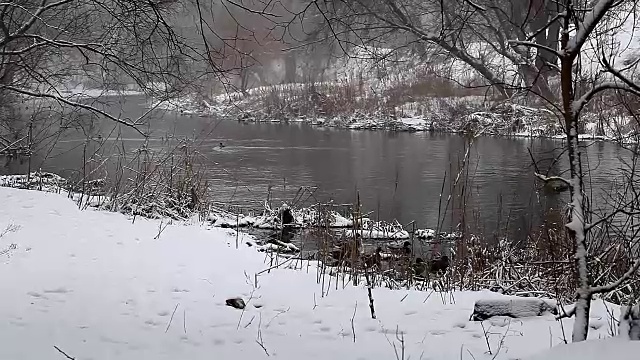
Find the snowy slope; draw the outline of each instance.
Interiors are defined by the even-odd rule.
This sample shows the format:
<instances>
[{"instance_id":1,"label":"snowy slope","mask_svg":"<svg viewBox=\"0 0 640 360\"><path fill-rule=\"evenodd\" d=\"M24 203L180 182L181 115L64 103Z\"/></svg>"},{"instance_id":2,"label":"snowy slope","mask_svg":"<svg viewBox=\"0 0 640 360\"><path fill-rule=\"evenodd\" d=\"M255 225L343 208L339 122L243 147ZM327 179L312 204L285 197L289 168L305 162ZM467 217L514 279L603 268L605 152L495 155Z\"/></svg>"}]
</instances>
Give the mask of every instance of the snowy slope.
<instances>
[{"instance_id":1,"label":"snowy slope","mask_svg":"<svg viewBox=\"0 0 640 360\"><path fill-rule=\"evenodd\" d=\"M640 341L629 341L619 338L604 339L592 340L576 344L562 345L549 350L535 355L525 360L601 360L605 359L618 360L634 360L638 359L640 352Z\"/></svg>"},{"instance_id":2,"label":"snowy slope","mask_svg":"<svg viewBox=\"0 0 640 360\"><path fill-rule=\"evenodd\" d=\"M250 238L238 234L239 250L235 247L236 233L225 229L138 219L134 223L124 215L90 210L82 211L62 195L0 187L0 292L2 299L0 310L0 360L64 359L55 347L78 359L267 359L332 359L515 359L528 356L562 342L562 326L551 315L521 319L493 318L482 323L469 321L475 300L501 296L491 292L469 292L449 294L373 289L377 320L371 319L366 291L363 287L343 286L326 277L324 286L317 285L315 263L304 263L301 270L277 269L255 275L269 267L263 255L242 244ZM591 338L606 337L609 333L607 310L600 301L593 305ZM240 295L248 305L244 312L225 305L225 299ZM565 332L572 328L571 319L562 322Z\"/></svg>"}]
</instances>

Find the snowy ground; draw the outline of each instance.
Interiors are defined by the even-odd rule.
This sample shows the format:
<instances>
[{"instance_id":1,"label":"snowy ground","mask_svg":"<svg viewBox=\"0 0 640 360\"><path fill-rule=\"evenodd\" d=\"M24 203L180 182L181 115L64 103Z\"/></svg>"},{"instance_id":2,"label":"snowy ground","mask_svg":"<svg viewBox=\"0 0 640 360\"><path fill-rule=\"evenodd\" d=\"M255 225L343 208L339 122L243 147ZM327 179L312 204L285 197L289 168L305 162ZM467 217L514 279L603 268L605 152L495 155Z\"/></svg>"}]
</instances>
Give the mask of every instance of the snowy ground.
<instances>
[{"instance_id":1,"label":"snowy ground","mask_svg":"<svg viewBox=\"0 0 640 360\"><path fill-rule=\"evenodd\" d=\"M315 262L304 263L301 270L279 269L263 272L269 265L262 254L243 244L249 237L225 229L137 218L134 223L124 215L91 210L81 211L61 194L0 188L0 292L3 301L0 310L0 359L65 359L54 346L76 359L292 359L520 359L563 342L563 329L569 339L572 320L556 321L552 315L520 319L495 318L481 322L469 321L475 300L501 296L491 292L469 292L449 294L373 289L377 320L371 319L366 288L338 285L327 278L324 286L317 284ZM605 305L598 301L593 305L590 338L610 337L611 328ZM249 304L244 311L225 306L225 299L241 296Z\"/></svg>"}]
</instances>

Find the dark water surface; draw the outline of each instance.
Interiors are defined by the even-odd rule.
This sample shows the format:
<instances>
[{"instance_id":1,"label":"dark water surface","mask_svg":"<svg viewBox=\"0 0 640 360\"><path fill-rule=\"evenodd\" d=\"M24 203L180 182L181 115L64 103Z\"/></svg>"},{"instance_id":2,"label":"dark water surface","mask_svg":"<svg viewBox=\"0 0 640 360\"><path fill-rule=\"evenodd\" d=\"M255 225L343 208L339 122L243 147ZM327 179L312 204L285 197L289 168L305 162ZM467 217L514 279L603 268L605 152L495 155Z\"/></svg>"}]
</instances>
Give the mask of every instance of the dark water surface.
<instances>
[{"instance_id":1,"label":"dark water surface","mask_svg":"<svg viewBox=\"0 0 640 360\"><path fill-rule=\"evenodd\" d=\"M315 193L305 204L333 199L336 203L354 203L358 192L364 209L375 212L371 216L386 220L397 219L402 223L416 222L418 226L436 228L441 220L445 231L464 221L474 233L488 235L506 233L516 238L547 225L560 222L560 214L567 195L544 192L534 179L529 147L543 171L548 169L554 157L560 155L562 142L542 139L517 139L481 137L474 141L468 156L467 171L461 175L455 190L451 191L468 146L468 139L459 135L354 131L313 127L301 124L251 124L180 115L159 111L152 114L151 126L153 137L149 144L151 148L164 146L160 137L196 137L215 200L245 208L258 209L270 193L275 205L282 201L292 202L301 187L306 187ZM70 176L82 167L85 133L74 132L59 141L44 161L43 150L34 159L31 167ZM586 153L593 170L591 182L594 189L607 188L625 151L613 143L589 143ZM134 97L122 104L123 114L135 117L144 111L146 99ZM120 146L132 151L142 144L141 136L129 129L122 129ZM104 123L90 131L92 136L102 133L102 138L115 138L112 124ZM10 162L1 170L5 173L25 172L27 165ZM551 170L554 175L564 168L564 159ZM453 195L446 214L444 208L449 194Z\"/></svg>"}]
</instances>

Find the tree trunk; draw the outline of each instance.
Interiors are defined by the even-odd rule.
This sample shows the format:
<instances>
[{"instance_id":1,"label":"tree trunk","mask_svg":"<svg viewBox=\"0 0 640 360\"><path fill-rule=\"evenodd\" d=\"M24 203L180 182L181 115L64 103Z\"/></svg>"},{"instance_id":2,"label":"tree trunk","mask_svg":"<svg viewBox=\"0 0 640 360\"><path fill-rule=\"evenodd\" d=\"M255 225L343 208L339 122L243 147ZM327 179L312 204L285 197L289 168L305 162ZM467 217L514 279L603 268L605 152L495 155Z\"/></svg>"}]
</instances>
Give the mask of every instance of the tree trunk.
<instances>
[{"instance_id":1,"label":"tree trunk","mask_svg":"<svg viewBox=\"0 0 640 360\"><path fill-rule=\"evenodd\" d=\"M575 245L575 257L578 280L577 298L575 306L575 320L572 335L572 342L583 341L587 339L589 326L589 315L592 296L588 270L584 206L582 172L578 139L578 116L574 109L573 66L574 58L572 53L568 51L569 35L566 31L562 36L561 79L563 114L567 139L567 151L569 159L570 175L570 221L565 225L570 238ZM565 19L565 28L569 28L569 15Z\"/></svg>"},{"instance_id":2,"label":"tree trunk","mask_svg":"<svg viewBox=\"0 0 640 360\"><path fill-rule=\"evenodd\" d=\"M538 67L528 64L524 64L519 66L522 75L525 81L525 85L532 91L537 95L551 102L555 102L556 96L551 89L548 83L546 75L544 71L543 72L544 67Z\"/></svg>"},{"instance_id":3,"label":"tree trunk","mask_svg":"<svg viewBox=\"0 0 640 360\"><path fill-rule=\"evenodd\" d=\"M285 54L285 83L295 83L297 79L297 68L296 55L294 51L290 51Z\"/></svg>"}]
</instances>

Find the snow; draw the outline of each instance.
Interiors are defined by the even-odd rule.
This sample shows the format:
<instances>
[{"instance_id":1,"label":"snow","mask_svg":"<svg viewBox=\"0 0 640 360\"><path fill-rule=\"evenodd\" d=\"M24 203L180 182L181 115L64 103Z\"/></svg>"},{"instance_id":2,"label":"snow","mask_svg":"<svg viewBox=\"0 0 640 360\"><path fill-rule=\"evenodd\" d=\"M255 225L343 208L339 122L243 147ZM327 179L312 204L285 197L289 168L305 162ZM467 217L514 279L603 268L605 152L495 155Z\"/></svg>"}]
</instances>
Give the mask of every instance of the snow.
<instances>
[{"instance_id":1,"label":"snow","mask_svg":"<svg viewBox=\"0 0 640 360\"><path fill-rule=\"evenodd\" d=\"M318 263L291 258L273 258L245 245L252 237L232 230L208 226L194 220L183 222L128 217L122 214L78 209L74 203L60 194L0 187L0 290L3 305L0 309L1 359L49 359L64 358L54 346L77 359L286 359L393 359L402 351L407 359L515 359L529 356L563 342L563 327L566 333L573 326L570 318L558 323L552 315L523 319L493 318L482 323L469 321L475 302L482 299L501 299L502 295L488 291L439 293L431 291L373 289L377 319L371 319L366 287L346 285L328 276L318 284ZM611 336L609 310L617 317L620 309L600 301L593 301L590 338ZM226 299L241 297L247 305L243 311L226 305Z\"/></svg>"},{"instance_id":2,"label":"snow","mask_svg":"<svg viewBox=\"0 0 640 360\"><path fill-rule=\"evenodd\" d=\"M600 360L604 359L621 360L636 360L640 351L640 341L630 341L619 338L609 338L607 339L600 339L557 346L549 350L531 357L526 358L525 360Z\"/></svg>"},{"instance_id":3,"label":"snow","mask_svg":"<svg viewBox=\"0 0 640 360\"><path fill-rule=\"evenodd\" d=\"M86 98L95 98L111 96L129 96L144 95L144 92L136 90L112 90L93 88L86 88L82 86L76 86L76 87L65 89L64 88L58 89L51 94L56 95L62 95L63 97Z\"/></svg>"},{"instance_id":4,"label":"snow","mask_svg":"<svg viewBox=\"0 0 640 360\"><path fill-rule=\"evenodd\" d=\"M265 204L265 210L262 214L258 216L225 212L220 209L213 209L208 218L215 226L228 228L243 227L253 227L263 229L281 229L279 213L279 209L274 210L270 208ZM297 209L291 209L294 220L294 227L308 227L323 226L327 225L331 228L340 228L351 227L354 221L334 211L320 211L317 209L318 205L314 205L309 207ZM281 209L289 206L286 204L282 204ZM326 219L329 224L324 224Z\"/></svg>"}]
</instances>

